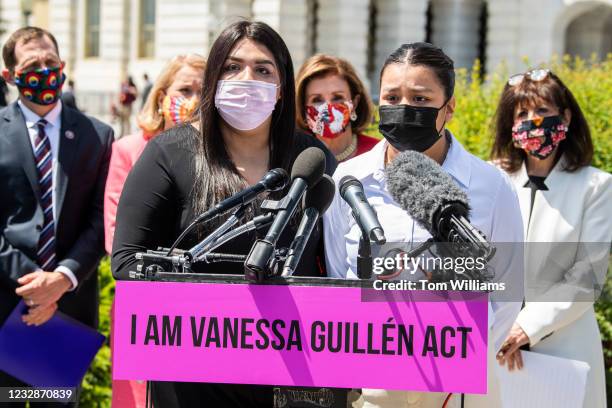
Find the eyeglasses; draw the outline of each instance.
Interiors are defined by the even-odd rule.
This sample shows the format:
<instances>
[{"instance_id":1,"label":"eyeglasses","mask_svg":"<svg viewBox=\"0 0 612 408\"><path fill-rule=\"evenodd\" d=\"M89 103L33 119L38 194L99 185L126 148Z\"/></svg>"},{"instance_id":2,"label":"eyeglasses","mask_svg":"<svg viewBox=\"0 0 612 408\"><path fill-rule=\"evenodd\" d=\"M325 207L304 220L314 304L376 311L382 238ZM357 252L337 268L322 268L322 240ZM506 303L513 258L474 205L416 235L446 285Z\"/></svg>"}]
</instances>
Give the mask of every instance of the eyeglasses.
<instances>
[{"instance_id":1,"label":"eyeglasses","mask_svg":"<svg viewBox=\"0 0 612 408\"><path fill-rule=\"evenodd\" d=\"M521 74L516 74L511 76L508 80L508 85L515 86L521 83L525 77L526 77L532 81L537 82L541 81L547 78L550 74L550 70L546 69L534 69Z\"/></svg>"}]
</instances>

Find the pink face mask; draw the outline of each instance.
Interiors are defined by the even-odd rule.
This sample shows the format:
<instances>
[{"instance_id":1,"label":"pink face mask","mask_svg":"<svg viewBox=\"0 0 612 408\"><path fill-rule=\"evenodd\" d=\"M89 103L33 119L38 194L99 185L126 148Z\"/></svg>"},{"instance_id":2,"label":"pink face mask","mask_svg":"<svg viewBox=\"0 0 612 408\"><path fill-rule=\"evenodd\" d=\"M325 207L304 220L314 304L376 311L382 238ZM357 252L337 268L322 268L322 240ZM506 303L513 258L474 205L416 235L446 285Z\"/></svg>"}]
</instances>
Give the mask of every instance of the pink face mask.
<instances>
[{"instance_id":1,"label":"pink face mask","mask_svg":"<svg viewBox=\"0 0 612 408\"><path fill-rule=\"evenodd\" d=\"M215 104L221 117L232 127L238 130L248 131L256 128L262 124L272 113L276 104L277 85L271 83L253 80L219 80L215 97Z\"/></svg>"}]
</instances>

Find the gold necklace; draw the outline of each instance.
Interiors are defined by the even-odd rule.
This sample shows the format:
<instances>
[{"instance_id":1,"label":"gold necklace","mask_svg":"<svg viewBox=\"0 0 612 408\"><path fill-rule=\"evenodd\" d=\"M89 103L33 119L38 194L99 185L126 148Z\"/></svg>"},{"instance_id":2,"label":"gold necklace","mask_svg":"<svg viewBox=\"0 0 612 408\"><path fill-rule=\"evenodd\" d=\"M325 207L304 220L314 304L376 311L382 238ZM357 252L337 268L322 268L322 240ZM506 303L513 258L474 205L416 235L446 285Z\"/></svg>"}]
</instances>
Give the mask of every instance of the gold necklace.
<instances>
[{"instance_id":1,"label":"gold necklace","mask_svg":"<svg viewBox=\"0 0 612 408\"><path fill-rule=\"evenodd\" d=\"M334 156L338 162L341 162L345 160L352 155L355 151L357 147L357 135L353 134L352 135L352 140L349 146L342 152Z\"/></svg>"}]
</instances>

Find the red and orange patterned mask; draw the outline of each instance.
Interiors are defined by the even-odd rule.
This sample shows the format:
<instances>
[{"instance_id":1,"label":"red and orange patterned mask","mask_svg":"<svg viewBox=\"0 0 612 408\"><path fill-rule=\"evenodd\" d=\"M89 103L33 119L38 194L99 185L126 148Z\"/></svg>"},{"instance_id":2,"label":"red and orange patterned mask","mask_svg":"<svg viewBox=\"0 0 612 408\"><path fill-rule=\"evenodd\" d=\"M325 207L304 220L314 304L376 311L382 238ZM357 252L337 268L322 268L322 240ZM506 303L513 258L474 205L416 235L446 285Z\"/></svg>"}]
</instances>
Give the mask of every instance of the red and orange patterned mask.
<instances>
[{"instance_id":1,"label":"red and orange patterned mask","mask_svg":"<svg viewBox=\"0 0 612 408\"><path fill-rule=\"evenodd\" d=\"M14 79L15 84L18 88L21 95L26 99L36 104L43 105L49 105L55 103L59 98L61 94L61 89L64 83L66 77L63 73L63 66L52 68L46 68L38 69L22 72L16 72Z\"/></svg>"},{"instance_id":2,"label":"red and orange patterned mask","mask_svg":"<svg viewBox=\"0 0 612 408\"><path fill-rule=\"evenodd\" d=\"M351 112L353 108L351 101L336 103L325 103L318 105L309 105L306 107L307 111L307 123L310 129L316 136L333 139L341 135L349 124Z\"/></svg>"}]
</instances>

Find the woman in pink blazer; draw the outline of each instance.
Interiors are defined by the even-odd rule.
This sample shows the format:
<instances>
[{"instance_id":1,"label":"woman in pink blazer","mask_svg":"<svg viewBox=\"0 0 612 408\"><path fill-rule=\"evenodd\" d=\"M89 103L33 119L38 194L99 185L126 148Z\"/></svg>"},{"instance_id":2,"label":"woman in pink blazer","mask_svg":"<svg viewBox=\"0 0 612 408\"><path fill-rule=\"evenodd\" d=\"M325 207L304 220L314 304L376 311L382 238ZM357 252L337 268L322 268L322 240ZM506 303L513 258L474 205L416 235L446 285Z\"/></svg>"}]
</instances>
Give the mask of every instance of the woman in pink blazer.
<instances>
[{"instance_id":1,"label":"woman in pink blazer","mask_svg":"<svg viewBox=\"0 0 612 408\"><path fill-rule=\"evenodd\" d=\"M148 140L165 130L183 122L190 117L197 106L205 64L204 58L196 54L178 56L172 59L160 74L154 85L138 118L139 132L122 138L113 144L111 160L106 184L104 204L105 246L107 253L111 253L114 233L117 207L123 186L128 174L142 152Z\"/></svg>"},{"instance_id":2,"label":"woman in pink blazer","mask_svg":"<svg viewBox=\"0 0 612 408\"><path fill-rule=\"evenodd\" d=\"M196 54L176 56L167 65L156 80L138 117L139 132L119 139L112 145L112 153L105 190L104 205L105 250L111 254L115 227L117 207L124 184L131 169L140 156L148 141L160 133L189 119L199 101L200 89L205 66L205 58ZM112 406L124 408L144 408L146 387L144 382L117 380L112 384Z\"/></svg>"}]
</instances>

